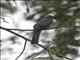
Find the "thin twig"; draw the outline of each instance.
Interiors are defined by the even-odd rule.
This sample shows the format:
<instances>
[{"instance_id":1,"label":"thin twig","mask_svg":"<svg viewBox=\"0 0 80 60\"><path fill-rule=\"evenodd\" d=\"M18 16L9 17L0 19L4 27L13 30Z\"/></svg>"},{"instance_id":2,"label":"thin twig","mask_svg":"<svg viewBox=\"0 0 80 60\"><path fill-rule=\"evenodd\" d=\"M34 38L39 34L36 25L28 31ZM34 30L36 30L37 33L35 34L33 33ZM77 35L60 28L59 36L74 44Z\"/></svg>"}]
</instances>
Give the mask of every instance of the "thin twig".
<instances>
[{"instance_id":1,"label":"thin twig","mask_svg":"<svg viewBox=\"0 0 80 60\"><path fill-rule=\"evenodd\" d=\"M53 60L53 58L49 50L48 51L49 55L51 60Z\"/></svg>"},{"instance_id":2,"label":"thin twig","mask_svg":"<svg viewBox=\"0 0 80 60\"><path fill-rule=\"evenodd\" d=\"M27 40L25 40L24 47L21 53L20 54L15 60L17 60L23 53L25 51Z\"/></svg>"},{"instance_id":3,"label":"thin twig","mask_svg":"<svg viewBox=\"0 0 80 60\"><path fill-rule=\"evenodd\" d=\"M13 24L14 22L14 18L13 18L10 16L5 15L1 15L1 18L9 17L12 21L13 19Z\"/></svg>"},{"instance_id":4,"label":"thin twig","mask_svg":"<svg viewBox=\"0 0 80 60\"><path fill-rule=\"evenodd\" d=\"M0 18L0 19L4 20L2 22L9 23L4 19L6 18ZM1 20L0 22L1 23Z\"/></svg>"},{"instance_id":5,"label":"thin twig","mask_svg":"<svg viewBox=\"0 0 80 60\"><path fill-rule=\"evenodd\" d=\"M61 27L59 26L55 26L57 27L53 27L48 29L43 29L46 30L55 29L60 28L64 28L75 27L80 28L80 26L65 26ZM9 28L5 28L9 30L21 31L33 31L33 29L17 29Z\"/></svg>"},{"instance_id":6,"label":"thin twig","mask_svg":"<svg viewBox=\"0 0 80 60\"><path fill-rule=\"evenodd\" d=\"M57 51L56 53L56 50L47 49L49 50L49 51L57 55L67 59L69 60L73 60L73 59L66 57L61 54L60 55Z\"/></svg>"}]
</instances>

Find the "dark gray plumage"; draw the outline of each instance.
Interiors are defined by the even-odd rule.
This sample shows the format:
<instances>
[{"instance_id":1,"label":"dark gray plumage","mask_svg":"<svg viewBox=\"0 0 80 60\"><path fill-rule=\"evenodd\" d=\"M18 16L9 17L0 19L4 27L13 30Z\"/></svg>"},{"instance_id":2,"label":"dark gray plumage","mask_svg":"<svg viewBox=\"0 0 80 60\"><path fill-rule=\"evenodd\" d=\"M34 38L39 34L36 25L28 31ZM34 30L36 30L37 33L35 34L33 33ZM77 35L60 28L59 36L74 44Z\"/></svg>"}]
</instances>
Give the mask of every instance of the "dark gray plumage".
<instances>
[{"instance_id":1,"label":"dark gray plumage","mask_svg":"<svg viewBox=\"0 0 80 60\"><path fill-rule=\"evenodd\" d=\"M33 26L34 30L34 33L32 39L31 44L37 44L39 40L39 36L41 32L41 30L47 29L53 22L53 20L52 20L54 17L50 15L48 16L47 16L43 18L39 21Z\"/></svg>"}]
</instances>

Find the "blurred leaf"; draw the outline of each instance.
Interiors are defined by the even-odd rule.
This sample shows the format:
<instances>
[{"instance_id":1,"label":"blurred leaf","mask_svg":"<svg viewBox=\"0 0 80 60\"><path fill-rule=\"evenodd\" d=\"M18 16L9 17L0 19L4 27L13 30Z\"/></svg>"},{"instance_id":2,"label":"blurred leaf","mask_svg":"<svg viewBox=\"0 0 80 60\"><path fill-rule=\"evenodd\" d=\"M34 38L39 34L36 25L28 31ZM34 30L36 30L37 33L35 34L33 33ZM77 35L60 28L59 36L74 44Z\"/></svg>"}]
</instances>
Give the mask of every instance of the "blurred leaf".
<instances>
[{"instance_id":1,"label":"blurred leaf","mask_svg":"<svg viewBox=\"0 0 80 60\"><path fill-rule=\"evenodd\" d=\"M8 10L9 10L10 13L12 13L16 12L17 8L13 6L12 5L10 2L6 3L1 2L0 4L0 8L2 8Z\"/></svg>"},{"instance_id":2,"label":"blurred leaf","mask_svg":"<svg viewBox=\"0 0 80 60\"><path fill-rule=\"evenodd\" d=\"M80 47L80 40L72 40L74 41L70 41L69 44L70 45Z\"/></svg>"}]
</instances>

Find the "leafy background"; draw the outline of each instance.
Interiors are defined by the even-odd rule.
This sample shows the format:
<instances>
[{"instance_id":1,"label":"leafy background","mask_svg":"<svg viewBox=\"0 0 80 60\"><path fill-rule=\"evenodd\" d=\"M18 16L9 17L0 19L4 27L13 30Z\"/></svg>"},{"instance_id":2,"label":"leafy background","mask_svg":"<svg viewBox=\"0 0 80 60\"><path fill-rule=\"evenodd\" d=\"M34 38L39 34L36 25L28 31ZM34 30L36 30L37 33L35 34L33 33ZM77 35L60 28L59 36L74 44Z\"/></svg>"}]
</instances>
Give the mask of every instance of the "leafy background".
<instances>
[{"instance_id":1,"label":"leafy background","mask_svg":"<svg viewBox=\"0 0 80 60\"><path fill-rule=\"evenodd\" d=\"M35 25L34 24L35 22L39 20L43 17L50 14L54 15L56 19L55 20L55 24L54 22L53 27L56 26L60 28L57 28L45 31L42 32L40 38L40 44L44 45L46 47L52 51L56 51L59 55L60 54L64 56L67 56L73 59L74 60L78 57L80 56L80 52L79 49L80 51L80 1L78 0L26 0L22 1L14 0L10 1L12 0L0 0L0 12L1 10L0 15L2 20L2 17L3 19L4 17L7 22L9 19L7 21L7 18L10 18L11 19L10 22L14 21L14 24L12 23L10 23L7 25L12 24L14 25L14 29L15 28L21 28L19 24L19 23L24 21L25 22L30 22L26 25L29 26L29 23ZM16 51L20 49L22 49L22 48L24 41L25 40L22 40L18 37L14 35L12 35L9 37L5 39L3 38L2 37L0 41L2 46L1 45L2 49L1 47L2 58L0 59L4 60L6 60L4 59L9 60L9 58L6 58L5 53L9 54L13 54L12 55L11 57L16 54L17 54L16 57L20 52L21 51L17 51L19 52L18 54L14 51L14 47L15 47L17 43L18 47L18 48L15 48ZM38 59L42 60L49 59L49 56L44 56L47 55L47 52L43 49L37 46L32 46L28 41L27 47L24 53L23 52L23 57L19 59L23 60L21 59L27 60L32 58L33 56L34 58L34 59L38 60ZM33 32L27 32L22 31L18 32L18 33L23 35L29 38L30 39L31 39ZM53 53L50 54L53 56L54 60L60 60L64 59L64 57L57 55ZM21 16L23 17L22 21L15 19L15 17L20 18ZM26 12L23 13L22 11L22 15L19 15L20 11L20 9L23 9L21 10ZM26 24L24 25L24 28L22 25L22 29L23 29L26 27L26 29L29 28L25 26ZM1 25L4 26L4 24L8 24L3 22L2 21ZM19 47L20 43L22 45L19 49ZM32 48L34 50L33 52L35 53L32 53ZM68 27L67 26L74 26L74 27ZM27 54L28 51L31 53L29 54ZM13 18L13 20L11 18L12 16ZM16 20L17 22L16 24L15 22ZM27 50L28 48L31 50ZM76 26L78 26L79 26L79 27L75 27ZM20 6L21 6L23 7L21 8ZM16 15L18 14L19 16ZM9 27L8 25L7 28ZM66 27L67 27L68 28L64 28ZM8 46L10 47L5 47ZM39 55L38 57L36 56ZM22 4L20 5L18 4ZM11 17L9 17L10 15ZM32 25L31 26L32 29ZM36 57L34 57L35 55ZM5 43L6 42L8 43ZM39 50L41 51L38 51Z\"/></svg>"}]
</instances>

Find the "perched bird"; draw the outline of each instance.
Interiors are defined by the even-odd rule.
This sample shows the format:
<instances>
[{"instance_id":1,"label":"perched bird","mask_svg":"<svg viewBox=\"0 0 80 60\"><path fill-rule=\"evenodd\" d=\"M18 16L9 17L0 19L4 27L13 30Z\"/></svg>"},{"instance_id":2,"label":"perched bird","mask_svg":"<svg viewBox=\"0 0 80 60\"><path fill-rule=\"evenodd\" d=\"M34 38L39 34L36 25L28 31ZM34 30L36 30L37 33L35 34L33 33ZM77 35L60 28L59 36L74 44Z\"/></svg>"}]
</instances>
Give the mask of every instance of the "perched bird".
<instances>
[{"instance_id":1,"label":"perched bird","mask_svg":"<svg viewBox=\"0 0 80 60\"><path fill-rule=\"evenodd\" d=\"M42 30L47 29L49 26L50 28L50 26L53 22L53 20L54 16L49 15L45 17L40 20L33 26L34 30L33 33L34 31L32 39L31 44L37 44L39 41L39 36Z\"/></svg>"}]
</instances>

